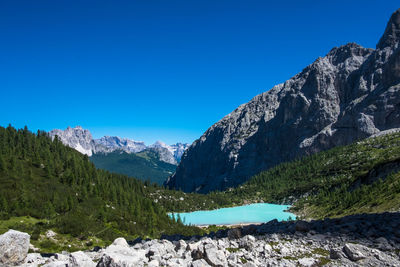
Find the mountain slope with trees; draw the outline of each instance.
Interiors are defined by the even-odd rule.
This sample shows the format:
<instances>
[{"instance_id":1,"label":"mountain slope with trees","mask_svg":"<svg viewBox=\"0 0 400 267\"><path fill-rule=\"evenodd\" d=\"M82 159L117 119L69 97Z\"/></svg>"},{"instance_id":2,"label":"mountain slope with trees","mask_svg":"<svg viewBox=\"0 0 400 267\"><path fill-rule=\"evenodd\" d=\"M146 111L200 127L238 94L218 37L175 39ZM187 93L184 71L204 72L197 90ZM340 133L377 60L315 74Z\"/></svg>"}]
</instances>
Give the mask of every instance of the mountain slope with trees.
<instances>
[{"instance_id":1,"label":"mountain slope with trees","mask_svg":"<svg viewBox=\"0 0 400 267\"><path fill-rule=\"evenodd\" d=\"M113 174L107 171L97 169L87 156L82 154L71 148L64 145L56 138L52 141L45 132L39 131L35 135L26 128L18 130L10 126L6 128L0 127L0 220L6 220L21 216L38 219L40 223L34 224L28 231L36 238L47 229L53 229L62 234L70 235L77 238L85 240L89 237L97 237L108 242L119 236L131 237L146 236L156 237L165 234L182 233L193 234L201 232L198 228L185 226L169 218L165 209L148 197L148 190L152 191L158 188L135 179L123 175Z\"/></svg>"},{"instance_id":2,"label":"mountain slope with trees","mask_svg":"<svg viewBox=\"0 0 400 267\"><path fill-rule=\"evenodd\" d=\"M392 133L386 135L370 138L345 146L338 147L290 162L280 164L253 177L246 183L221 193L235 205L251 202L267 202L293 204L292 210L302 216L312 218L339 217L352 214L365 213L375 213L400 210L400 133Z\"/></svg>"},{"instance_id":3,"label":"mountain slope with trees","mask_svg":"<svg viewBox=\"0 0 400 267\"><path fill-rule=\"evenodd\" d=\"M108 153L97 153L92 155L90 159L95 165L98 168L107 170L111 172L118 173L137 178L143 181L150 181L162 185L165 181L176 169L176 165L171 164L160 160L157 153L151 150L147 150L137 153L127 153L123 151L116 151Z\"/></svg>"}]
</instances>

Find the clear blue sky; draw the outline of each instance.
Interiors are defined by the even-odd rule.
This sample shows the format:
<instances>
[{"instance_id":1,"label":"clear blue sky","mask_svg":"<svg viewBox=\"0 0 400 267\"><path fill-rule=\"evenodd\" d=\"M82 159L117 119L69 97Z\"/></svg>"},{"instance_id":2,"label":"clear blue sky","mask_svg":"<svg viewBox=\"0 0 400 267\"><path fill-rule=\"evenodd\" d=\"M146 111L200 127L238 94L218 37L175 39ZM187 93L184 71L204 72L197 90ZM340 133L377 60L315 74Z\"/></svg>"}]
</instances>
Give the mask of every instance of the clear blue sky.
<instances>
[{"instance_id":1,"label":"clear blue sky","mask_svg":"<svg viewBox=\"0 0 400 267\"><path fill-rule=\"evenodd\" d=\"M18 128L26 125L33 130L39 129L48 130L78 125L91 130L94 136L117 135L151 143L159 139L171 144L178 141L191 142L199 137L207 128L240 105L255 96L286 80L301 70L320 56L324 56L333 47L352 42L356 42L366 47L374 47L383 32L389 17L400 5L398 1L283 1L257 1L211 0L155 1L151 0L135 1L67 0L31 1L6 0L0 2L0 90L1 94L0 125L5 126L10 123Z\"/></svg>"}]
</instances>

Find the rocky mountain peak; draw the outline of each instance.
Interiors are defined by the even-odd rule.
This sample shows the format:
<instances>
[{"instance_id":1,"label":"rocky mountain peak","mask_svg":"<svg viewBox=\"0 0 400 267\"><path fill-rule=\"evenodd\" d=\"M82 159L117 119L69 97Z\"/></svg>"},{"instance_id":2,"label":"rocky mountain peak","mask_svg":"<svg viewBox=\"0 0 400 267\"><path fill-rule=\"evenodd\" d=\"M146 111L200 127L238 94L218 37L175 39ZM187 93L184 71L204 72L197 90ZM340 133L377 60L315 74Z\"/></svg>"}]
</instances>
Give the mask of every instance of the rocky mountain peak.
<instances>
[{"instance_id":1,"label":"rocky mountain peak","mask_svg":"<svg viewBox=\"0 0 400 267\"><path fill-rule=\"evenodd\" d=\"M91 134L89 130L85 129L84 130L81 126L77 126L73 128L69 127L65 130L56 129L49 132L50 137L54 138L56 135L64 143L82 153L91 156L96 150L96 146L94 142Z\"/></svg>"},{"instance_id":2,"label":"rocky mountain peak","mask_svg":"<svg viewBox=\"0 0 400 267\"><path fill-rule=\"evenodd\" d=\"M365 56L373 51L373 49L368 49L363 47L356 43L348 43L348 44L338 47L334 47L334 48L330 50L326 57L329 58L330 62L334 65L336 66L342 63L345 63L349 58L360 57L365 57Z\"/></svg>"},{"instance_id":3,"label":"rocky mountain peak","mask_svg":"<svg viewBox=\"0 0 400 267\"><path fill-rule=\"evenodd\" d=\"M392 15L387 28L376 50L362 47L358 44L352 43L333 48L326 56L319 58L292 78L255 97L247 103L240 106L208 129L184 154L175 174L171 176L167 182L168 186L190 192L194 191L204 193L215 190L221 190L241 184L252 176L277 164L340 145L345 145L388 129L400 127L400 51L396 45L400 36L399 30L400 10Z\"/></svg>"},{"instance_id":4,"label":"rocky mountain peak","mask_svg":"<svg viewBox=\"0 0 400 267\"><path fill-rule=\"evenodd\" d=\"M384 48L389 46L391 47L398 43L400 40L400 9L397 9L392 15L388 23L384 33L380 40L379 41L376 47L378 49L384 49Z\"/></svg>"},{"instance_id":5,"label":"rocky mountain peak","mask_svg":"<svg viewBox=\"0 0 400 267\"><path fill-rule=\"evenodd\" d=\"M56 129L49 132L49 136L53 138L57 135L62 142L67 145L86 155L91 156L96 153L109 153L117 150L126 152L127 153L137 153L146 150L151 150L155 152L159 155L160 160L169 163L176 165L180 160L183 153L189 146L189 144L183 144L179 143L172 145L168 145L159 140L152 145L146 146L144 142L126 138L122 138L117 136L104 136L98 139L93 139L92 135L89 130L85 129L80 126L75 127L67 127L67 129L63 130Z\"/></svg>"}]
</instances>

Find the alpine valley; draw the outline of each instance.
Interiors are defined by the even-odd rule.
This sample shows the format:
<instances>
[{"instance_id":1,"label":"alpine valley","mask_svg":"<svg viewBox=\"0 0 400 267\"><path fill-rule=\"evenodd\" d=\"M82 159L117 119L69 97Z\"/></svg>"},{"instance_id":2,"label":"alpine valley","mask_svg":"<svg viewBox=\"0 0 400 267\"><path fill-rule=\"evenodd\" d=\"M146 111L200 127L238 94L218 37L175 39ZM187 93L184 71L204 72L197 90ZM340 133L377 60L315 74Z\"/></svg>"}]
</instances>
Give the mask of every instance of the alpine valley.
<instances>
[{"instance_id":1,"label":"alpine valley","mask_svg":"<svg viewBox=\"0 0 400 267\"><path fill-rule=\"evenodd\" d=\"M325 266L400 266L400 9L393 13L375 50L352 43L334 48L289 80L255 97L249 102L240 106L211 127L191 145L183 144L168 145L158 142L147 147L143 142L108 136L95 140L89 131L78 127L61 130L30 132L28 128L0 127L0 266L90 266L107 267L159 266L216 267L261 266L304 267ZM285 221L273 220L258 224L210 225L198 226L187 224L175 213L224 208L258 203L285 204L296 217ZM163 186L159 185L168 177Z\"/></svg>"},{"instance_id":2,"label":"alpine valley","mask_svg":"<svg viewBox=\"0 0 400 267\"><path fill-rule=\"evenodd\" d=\"M105 136L99 139L93 139L92 135L89 130L78 126L74 128L69 127L64 130L55 129L48 133L54 139L56 135L62 143L84 154L88 155L96 167L123 174L146 181L155 182L162 185L170 175L174 173L176 166L189 144L185 144L179 143L171 145L167 145L159 140L150 146L146 146L144 142L115 136Z\"/></svg>"}]
</instances>

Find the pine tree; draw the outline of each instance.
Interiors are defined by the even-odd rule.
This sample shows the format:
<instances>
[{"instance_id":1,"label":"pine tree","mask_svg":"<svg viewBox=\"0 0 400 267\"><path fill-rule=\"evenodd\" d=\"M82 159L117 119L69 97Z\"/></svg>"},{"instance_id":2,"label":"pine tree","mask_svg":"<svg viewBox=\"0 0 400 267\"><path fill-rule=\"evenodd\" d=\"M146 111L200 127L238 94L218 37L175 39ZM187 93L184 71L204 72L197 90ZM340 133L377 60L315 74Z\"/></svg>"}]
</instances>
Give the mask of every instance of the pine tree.
<instances>
[{"instance_id":1,"label":"pine tree","mask_svg":"<svg viewBox=\"0 0 400 267\"><path fill-rule=\"evenodd\" d=\"M4 158L3 159L2 155L0 155L0 171L6 171L6 164Z\"/></svg>"},{"instance_id":2,"label":"pine tree","mask_svg":"<svg viewBox=\"0 0 400 267\"><path fill-rule=\"evenodd\" d=\"M6 199L3 195L0 195L0 212L8 212L8 205Z\"/></svg>"}]
</instances>

